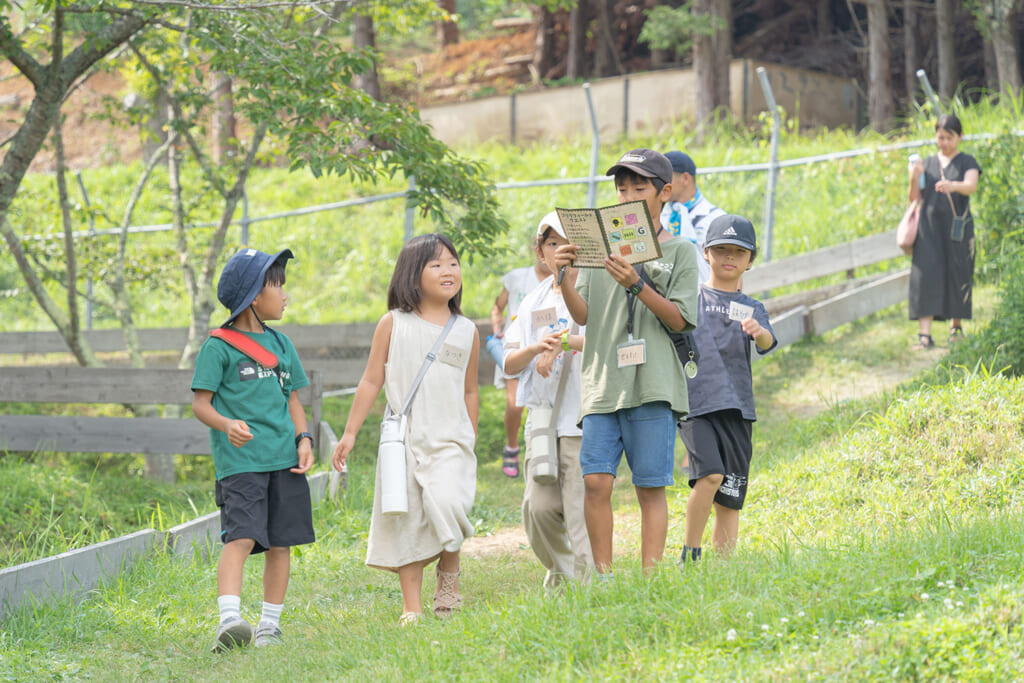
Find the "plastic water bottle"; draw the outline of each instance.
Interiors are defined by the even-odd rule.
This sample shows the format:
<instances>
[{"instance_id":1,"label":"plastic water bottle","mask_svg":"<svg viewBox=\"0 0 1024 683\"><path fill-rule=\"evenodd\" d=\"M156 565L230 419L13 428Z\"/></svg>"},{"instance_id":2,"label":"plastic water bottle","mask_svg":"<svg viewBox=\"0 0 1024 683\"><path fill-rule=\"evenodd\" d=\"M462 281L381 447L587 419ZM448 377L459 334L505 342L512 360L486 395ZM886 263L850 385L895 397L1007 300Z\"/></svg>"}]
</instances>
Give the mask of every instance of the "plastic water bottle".
<instances>
[{"instance_id":1,"label":"plastic water bottle","mask_svg":"<svg viewBox=\"0 0 1024 683\"><path fill-rule=\"evenodd\" d=\"M380 471L381 499L381 510L384 515L399 515L407 513L408 507L406 481L406 452L404 440L406 429L406 415L388 417L381 422L380 443L378 453L378 467Z\"/></svg>"},{"instance_id":2,"label":"plastic water bottle","mask_svg":"<svg viewBox=\"0 0 1024 683\"><path fill-rule=\"evenodd\" d=\"M502 339L494 335L490 335L486 337L485 346L486 350L494 360L498 367L503 370L503 343Z\"/></svg>"},{"instance_id":3,"label":"plastic water bottle","mask_svg":"<svg viewBox=\"0 0 1024 683\"><path fill-rule=\"evenodd\" d=\"M553 408L547 404L530 409L530 458L528 468L531 478L536 482L542 484L552 484L557 480L558 468L557 437L553 420Z\"/></svg>"},{"instance_id":4,"label":"plastic water bottle","mask_svg":"<svg viewBox=\"0 0 1024 683\"><path fill-rule=\"evenodd\" d=\"M919 154L915 153L911 153L908 158L908 170L912 170L916 164L921 158Z\"/></svg>"}]
</instances>

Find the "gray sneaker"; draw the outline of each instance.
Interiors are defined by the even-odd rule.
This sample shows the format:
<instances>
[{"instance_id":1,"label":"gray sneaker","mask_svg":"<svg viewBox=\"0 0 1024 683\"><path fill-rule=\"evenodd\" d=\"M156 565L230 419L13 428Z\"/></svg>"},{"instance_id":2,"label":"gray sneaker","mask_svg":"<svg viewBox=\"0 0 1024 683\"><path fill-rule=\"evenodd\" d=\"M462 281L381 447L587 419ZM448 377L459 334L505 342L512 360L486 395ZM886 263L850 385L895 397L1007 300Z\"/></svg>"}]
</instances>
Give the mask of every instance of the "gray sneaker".
<instances>
[{"instance_id":1,"label":"gray sneaker","mask_svg":"<svg viewBox=\"0 0 1024 683\"><path fill-rule=\"evenodd\" d=\"M212 647L212 652L224 652L230 649L248 645L252 638L252 627L248 622L240 617L234 616L221 621L217 629L216 644Z\"/></svg>"},{"instance_id":2,"label":"gray sneaker","mask_svg":"<svg viewBox=\"0 0 1024 683\"><path fill-rule=\"evenodd\" d=\"M280 644L282 641L282 632L278 625L261 621L256 627L254 639L254 646L258 648L270 645Z\"/></svg>"}]
</instances>

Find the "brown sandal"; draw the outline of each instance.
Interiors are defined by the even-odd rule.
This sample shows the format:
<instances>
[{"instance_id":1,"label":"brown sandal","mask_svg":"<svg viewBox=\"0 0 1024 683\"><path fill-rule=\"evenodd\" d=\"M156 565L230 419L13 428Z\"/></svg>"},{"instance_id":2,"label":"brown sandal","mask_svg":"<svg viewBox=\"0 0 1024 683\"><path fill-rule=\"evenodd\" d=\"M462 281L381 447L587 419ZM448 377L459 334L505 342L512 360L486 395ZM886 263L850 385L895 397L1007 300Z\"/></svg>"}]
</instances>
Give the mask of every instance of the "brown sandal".
<instances>
[{"instance_id":1,"label":"brown sandal","mask_svg":"<svg viewBox=\"0 0 1024 683\"><path fill-rule=\"evenodd\" d=\"M461 607L463 599L458 590L457 583L461 572L450 573L441 571L439 565L436 571L437 581L437 587L433 599L433 606L434 614L440 618L446 618L450 616Z\"/></svg>"}]
</instances>

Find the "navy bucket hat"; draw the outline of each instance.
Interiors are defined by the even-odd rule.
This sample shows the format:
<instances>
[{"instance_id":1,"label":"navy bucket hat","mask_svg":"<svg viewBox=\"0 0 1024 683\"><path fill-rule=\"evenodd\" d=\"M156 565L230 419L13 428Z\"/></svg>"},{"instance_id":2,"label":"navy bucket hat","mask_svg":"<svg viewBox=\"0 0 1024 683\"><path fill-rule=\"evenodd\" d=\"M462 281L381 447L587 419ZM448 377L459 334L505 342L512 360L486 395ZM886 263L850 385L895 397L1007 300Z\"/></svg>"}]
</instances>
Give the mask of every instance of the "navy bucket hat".
<instances>
[{"instance_id":1,"label":"navy bucket hat","mask_svg":"<svg viewBox=\"0 0 1024 683\"><path fill-rule=\"evenodd\" d=\"M233 255L223 269L218 282L217 293L218 300L230 311L230 315L221 327L231 323L243 311L250 306L264 286L265 274L274 263L281 262L283 266L288 259L295 258L290 249L284 249L272 255L250 248L245 248Z\"/></svg>"}]
</instances>

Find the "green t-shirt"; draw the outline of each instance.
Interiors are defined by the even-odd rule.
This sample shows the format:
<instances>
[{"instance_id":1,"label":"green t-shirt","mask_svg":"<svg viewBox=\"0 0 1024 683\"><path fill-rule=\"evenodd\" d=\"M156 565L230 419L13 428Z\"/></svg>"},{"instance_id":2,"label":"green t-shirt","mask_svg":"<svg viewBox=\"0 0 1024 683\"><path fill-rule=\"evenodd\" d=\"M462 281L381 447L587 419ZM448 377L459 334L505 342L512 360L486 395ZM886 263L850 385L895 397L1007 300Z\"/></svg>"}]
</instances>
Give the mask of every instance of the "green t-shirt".
<instances>
[{"instance_id":1,"label":"green t-shirt","mask_svg":"<svg viewBox=\"0 0 1024 683\"><path fill-rule=\"evenodd\" d=\"M244 472L268 472L294 467L298 464L294 425L288 410L288 398L292 392L309 384L293 344L284 334L272 332L252 333L242 331L279 358L280 381L274 371L261 365L222 340L211 337L206 340L197 355L191 389L213 391L212 405L224 417L246 421L254 438L239 448L232 446L224 432L211 428L211 446L217 479Z\"/></svg>"},{"instance_id":2,"label":"green t-shirt","mask_svg":"<svg viewBox=\"0 0 1024 683\"><path fill-rule=\"evenodd\" d=\"M645 340L646 363L618 368L618 345L627 341L627 324L628 312L626 291L603 269L588 268L581 271L577 284L577 290L588 306L582 366L583 393L579 420L589 414L605 414L654 402L668 402L674 412L684 415L689 411L686 378L673 345L662 322L640 300L634 300L633 338ZM687 241L673 238L661 244L663 258L643 264L659 294L676 304L691 330L697 318L698 271L694 246Z\"/></svg>"}]
</instances>

